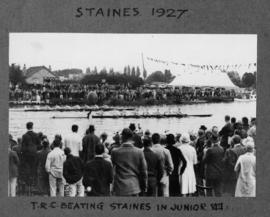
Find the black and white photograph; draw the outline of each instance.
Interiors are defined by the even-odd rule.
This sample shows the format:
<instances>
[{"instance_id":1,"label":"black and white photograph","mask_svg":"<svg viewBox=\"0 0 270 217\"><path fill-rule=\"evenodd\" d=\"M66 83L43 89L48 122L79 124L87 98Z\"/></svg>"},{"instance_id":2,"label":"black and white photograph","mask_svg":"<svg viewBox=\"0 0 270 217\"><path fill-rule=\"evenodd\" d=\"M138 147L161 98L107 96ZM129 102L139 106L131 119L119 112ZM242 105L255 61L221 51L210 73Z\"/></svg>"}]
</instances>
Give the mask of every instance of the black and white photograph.
<instances>
[{"instance_id":1,"label":"black and white photograph","mask_svg":"<svg viewBox=\"0 0 270 217\"><path fill-rule=\"evenodd\" d=\"M256 126L257 34L161 34L79 33L11 33L9 35L9 141L8 152L9 158L8 197L36 196L45 197L225 197L256 197Z\"/></svg>"}]
</instances>

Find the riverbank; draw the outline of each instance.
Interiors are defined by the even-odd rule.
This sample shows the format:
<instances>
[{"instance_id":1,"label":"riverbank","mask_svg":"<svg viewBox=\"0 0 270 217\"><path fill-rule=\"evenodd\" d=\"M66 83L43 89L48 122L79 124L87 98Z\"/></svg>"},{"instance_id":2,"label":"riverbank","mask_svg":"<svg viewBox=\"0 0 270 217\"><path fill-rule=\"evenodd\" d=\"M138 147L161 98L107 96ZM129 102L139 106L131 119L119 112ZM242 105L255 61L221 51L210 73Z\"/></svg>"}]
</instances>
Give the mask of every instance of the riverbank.
<instances>
[{"instance_id":1,"label":"riverbank","mask_svg":"<svg viewBox=\"0 0 270 217\"><path fill-rule=\"evenodd\" d=\"M45 102L29 101L10 101L9 103L9 107L12 108L19 108L37 106L48 106L52 107L57 106L84 106L88 105L89 106L93 105L102 106L135 106L133 107L140 106L147 106L170 105L179 105L200 104L204 103L223 102L233 102L235 98L231 97L203 97L205 98L191 99L190 100L184 99L161 99L157 100L152 98L153 99L143 99L131 101L122 100L118 99L113 99L102 102L91 103L87 102L84 100L53 100Z\"/></svg>"}]
</instances>

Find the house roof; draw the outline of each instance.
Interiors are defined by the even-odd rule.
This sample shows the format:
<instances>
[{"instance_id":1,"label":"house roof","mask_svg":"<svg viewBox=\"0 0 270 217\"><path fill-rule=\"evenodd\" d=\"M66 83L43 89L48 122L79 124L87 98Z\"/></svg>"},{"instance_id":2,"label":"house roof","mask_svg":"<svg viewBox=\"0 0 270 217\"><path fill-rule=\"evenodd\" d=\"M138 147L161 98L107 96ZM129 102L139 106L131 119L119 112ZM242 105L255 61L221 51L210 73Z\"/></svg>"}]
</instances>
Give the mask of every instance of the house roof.
<instances>
[{"instance_id":1,"label":"house roof","mask_svg":"<svg viewBox=\"0 0 270 217\"><path fill-rule=\"evenodd\" d=\"M25 77L26 76L27 78L32 76L32 75L36 73L42 69L46 69L48 72L57 77L57 75L51 71L51 70L44 66L33 66L35 67L31 67L27 69Z\"/></svg>"}]
</instances>

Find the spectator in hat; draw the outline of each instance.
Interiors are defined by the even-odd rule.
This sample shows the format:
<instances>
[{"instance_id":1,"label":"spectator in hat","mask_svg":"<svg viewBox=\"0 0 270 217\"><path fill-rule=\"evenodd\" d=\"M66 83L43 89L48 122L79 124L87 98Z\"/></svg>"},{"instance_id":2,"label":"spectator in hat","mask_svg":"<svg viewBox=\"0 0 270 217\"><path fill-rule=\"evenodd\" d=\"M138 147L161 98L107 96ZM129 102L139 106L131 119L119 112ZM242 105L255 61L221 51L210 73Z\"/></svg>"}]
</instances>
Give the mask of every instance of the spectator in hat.
<instances>
[{"instance_id":1,"label":"spectator in hat","mask_svg":"<svg viewBox=\"0 0 270 217\"><path fill-rule=\"evenodd\" d=\"M114 142L110 145L109 152L110 156L111 154L113 149L118 148L121 146L120 140L120 136L118 132L117 132L113 138Z\"/></svg>"},{"instance_id":2,"label":"spectator in hat","mask_svg":"<svg viewBox=\"0 0 270 217\"><path fill-rule=\"evenodd\" d=\"M213 134L212 137L212 147L207 150L206 153L203 163L205 164L205 170L206 186L212 188L215 194L215 196L219 197L222 196L222 184L223 172L224 168L222 160L224 155L224 151L222 147L219 144L219 139L218 135ZM207 191L207 196L212 196L212 191Z\"/></svg>"},{"instance_id":3,"label":"spectator in hat","mask_svg":"<svg viewBox=\"0 0 270 217\"><path fill-rule=\"evenodd\" d=\"M256 158L254 154L254 143L251 142L247 144L247 152L239 157L236 163L235 167L235 171L237 174L237 183L235 193L235 197L255 197L256 195Z\"/></svg>"},{"instance_id":4,"label":"spectator in hat","mask_svg":"<svg viewBox=\"0 0 270 217\"><path fill-rule=\"evenodd\" d=\"M184 133L181 138L181 143L183 144L179 147L187 163L186 168L184 172L181 177L181 194L185 196L191 195L195 193L196 191L196 181L194 169L194 165L198 164L197 163L197 156L195 148L190 145L190 137L188 133Z\"/></svg>"},{"instance_id":5,"label":"spectator in hat","mask_svg":"<svg viewBox=\"0 0 270 217\"><path fill-rule=\"evenodd\" d=\"M109 145L109 143L107 139L108 139L108 134L105 132L103 132L100 137L101 143L103 146L104 144L105 152L106 153L110 152L108 151Z\"/></svg>"}]
</instances>

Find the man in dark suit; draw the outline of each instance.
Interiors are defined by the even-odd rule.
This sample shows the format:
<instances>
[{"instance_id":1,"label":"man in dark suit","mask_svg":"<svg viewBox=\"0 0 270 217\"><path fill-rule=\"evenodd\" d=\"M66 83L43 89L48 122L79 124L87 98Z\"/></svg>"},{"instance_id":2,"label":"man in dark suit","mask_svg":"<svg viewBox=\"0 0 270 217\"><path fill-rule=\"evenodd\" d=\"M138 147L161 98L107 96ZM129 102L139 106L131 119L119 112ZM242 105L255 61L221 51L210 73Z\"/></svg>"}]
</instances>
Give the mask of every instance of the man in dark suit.
<instances>
[{"instance_id":1,"label":"man in dark suit","mask_svg":"<svg viewBox=\"0 0 270 217\"><path fill-rule=\"evenodd\" d=\"M180 188L181 190L180 181L180 175L181 177L184 172L187 164L187 162L179 148L174 147L175 143L175 138L173 134L169 134L166 136L167 140L167 147L166 147L170 152L172 159L174 167L173 171L172 172L169 177L169 195L172 196L179 196L181 195Z\"/></svg>"},{"instance_id":2,"label":"man in dark suit","mask_svg":"<svg viewBox=\"0 0 270 217\"><path fill-rule=\"evenodd\" d=\"M89 134L85 135L85 136L82 141L83 145L82 156L83 162L86 163L90 160L94 159L95 155L95 149L96 145L100 144L100 140L99 139L94 133L95 129L94 125L90 125L89 128Z\"/></svg>"},{"instance_id":3,"label":"man in dark suit","mask_svg":"<svg viewBox=\"0 0 270 217\"><path fill-rule=\"evenodd\" d=\"M134 147L133 134L131 130L125 127L122 132L122 140L123 142L120 148L113 150L111 156L112 162L115 168L114 185L114 192L116 196L137 196L140 192L145 193L147 185L147 166L145 158L142 150L138 148Z\"/></svg>"},{"instance_id":4,"label":"man in dark suit","mask_svg":"<svg viewBox=\"0 0 270 217\"><path fill-rule=\"evenodd\" d=\"M33 122L28 122L26 125L27 131L22 137L22 146L21 150L22 154L22 163L24 170L25 179L26 183L31 185L35 185L37 180L37 148L40 143L40 141L38 135L33 130Z\"/></svg>"},{"instance_id":5,"label":"man in dark suit","mask_svg":"<svg viewBox=\"0 0 270 217\"><path fill-rule=\"evenodd\" d=\"M148 179L148 184L147 189L146 196L153 196L153 197L157 196L157 185L160 181L163 175L163 170L164 164L163 160L158 154L151 150L152 144L151 138L146 136L143 140L144 150L144 155L147 163Z\"/></svg>"},{"instance_id":6,"label":"man in dark suit","mask_svg":"<svg viewBox=\"0 0 270 217\"><path fill-rule=\"evenodd\" d=\"M219 144L219 142L218 135L213 134L212 137L213 146L207 150L206 153L205 157L203 161L206 167L205 170L206 186L208 187L212 187L213 191L214 189L215 196L222 196L222 184L223 172L224 168L222 160L224 155L224 151L222 147ZM212 191L208 191L206 196L212 196Z\"/></svg>"},{"instance_id":7,"label":"man in dark suit","mask_svg":"<svg viewBox=\"0 0 270 217\"><path fill-rule=\"evenodd\" d=\"M236 174L234 170L236 163L240 155L244 154L246 153L246 149L241 143L241 137L238 135L234 135L232 139L232 147L227 149L224 156L223 160L224 164L224 192L231 194L229 195L234 197L237 178Z\"/></svg>"},{"instance_id":8,"label":"man in dark suit","mask_svg":"<svg viewBox=\"0 0 270 217\"><path fill-rule=\"evenodd\" d=\"M85 167L83 178L83 184L85 187L88 196L110 196L110 184L112 183L113 179L113 169L111 163L104 159L103 156L104 150L104 146L100 144L95 146L95 154L96 154L95 158L87 163Z\"/></svg>"},{"instance_id":9,"label":"man in dark suit","mask_svg":"<svg viewBox=\"0 0 270 217\"><path fill-rule=\"evenodd\" d=\"M234 132L233 131L233 127L230 121L230 116L226 115L225 118L225 122L226 122L224 126L219 133L219 136L221 136L221 139L220 144L222 148L223 146L224 151L226 151L226 150L229 146L228 141L229 137L231 137L232 136Z\"/></svg>"}]
</instances>

